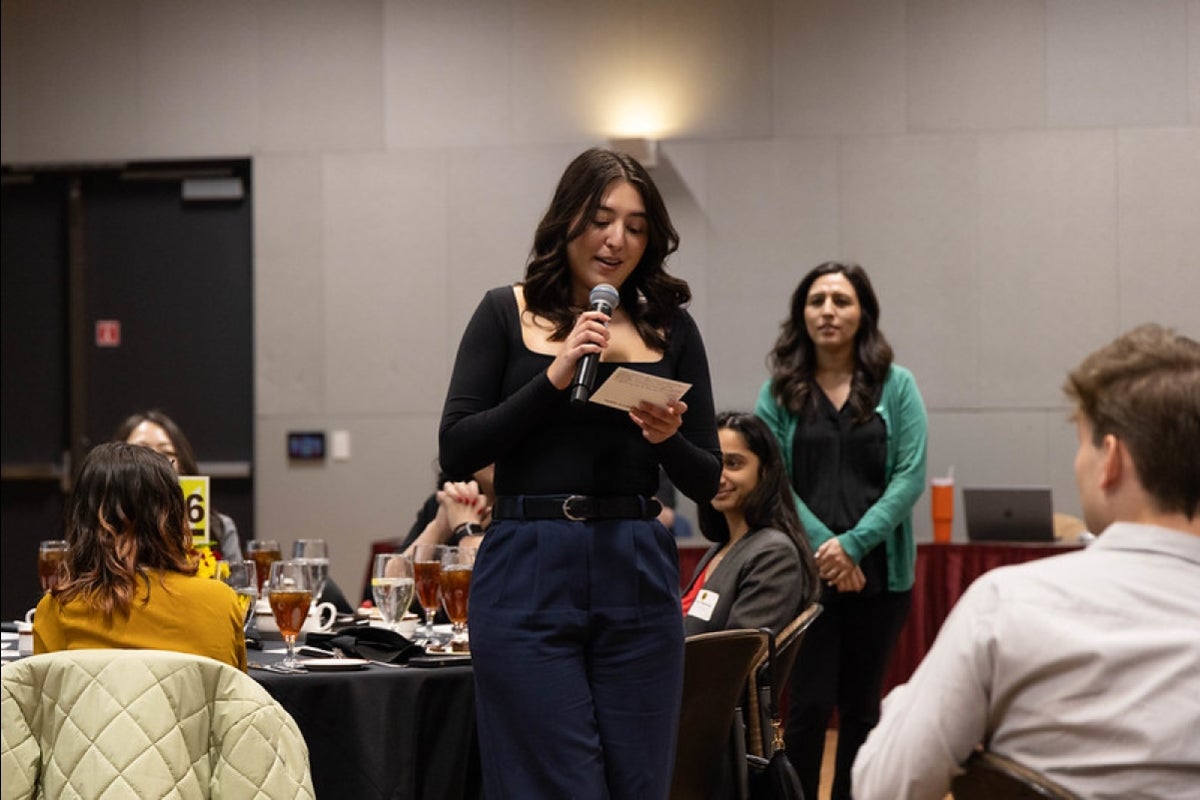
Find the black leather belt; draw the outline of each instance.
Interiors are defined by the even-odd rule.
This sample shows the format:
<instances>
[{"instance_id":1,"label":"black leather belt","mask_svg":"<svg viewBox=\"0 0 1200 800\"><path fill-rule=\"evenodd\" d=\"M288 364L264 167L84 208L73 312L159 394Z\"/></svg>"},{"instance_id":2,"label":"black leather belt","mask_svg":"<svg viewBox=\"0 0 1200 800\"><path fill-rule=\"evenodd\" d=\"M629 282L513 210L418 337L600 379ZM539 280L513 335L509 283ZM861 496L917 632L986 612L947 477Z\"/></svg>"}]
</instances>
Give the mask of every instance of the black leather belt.
<instances>
[{"instance_id":1,"label":"black leather belt","mask_svg":"<svg viewBox=\"0 0 1200 800\"><path fill-rule=\"evenodd\" d=\"M656 498L638 495L605 497L574 495L521 495L497 497L493 510L493 518L498 519L558 519L577 520L636 519L648 520L656 518L663 508Z\"/></svg>"}]
</instances>

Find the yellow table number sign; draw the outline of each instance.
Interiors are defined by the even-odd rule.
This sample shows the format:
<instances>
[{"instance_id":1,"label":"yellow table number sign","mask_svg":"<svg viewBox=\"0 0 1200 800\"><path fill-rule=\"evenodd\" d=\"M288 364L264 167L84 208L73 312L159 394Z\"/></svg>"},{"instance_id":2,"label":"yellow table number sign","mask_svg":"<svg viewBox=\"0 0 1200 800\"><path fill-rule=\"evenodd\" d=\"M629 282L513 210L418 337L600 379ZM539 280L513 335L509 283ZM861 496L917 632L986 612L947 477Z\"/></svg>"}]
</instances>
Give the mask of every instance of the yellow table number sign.
<instances>
[{"instance_id":1,"label":"yellow table number sign","mask_svg":"<svg viewBox=\"0 0 1200 800\"><path fill-rule=\"evenodd\" d=\"M193 535L193 547L198 548L210 548L212 543L208 521L209 514L210 480L208 476L180 476L179 480L183 491L188 519Z\"/></svg>"}]
</instances>

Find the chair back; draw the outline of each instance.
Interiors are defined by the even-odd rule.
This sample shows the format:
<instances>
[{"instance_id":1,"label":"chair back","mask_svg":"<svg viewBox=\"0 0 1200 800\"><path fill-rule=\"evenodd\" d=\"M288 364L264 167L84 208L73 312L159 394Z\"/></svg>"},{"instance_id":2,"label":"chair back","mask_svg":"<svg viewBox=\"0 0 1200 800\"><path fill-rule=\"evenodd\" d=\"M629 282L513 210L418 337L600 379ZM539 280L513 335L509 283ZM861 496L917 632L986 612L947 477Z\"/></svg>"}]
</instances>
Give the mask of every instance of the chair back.
<instances>
[{"instance_id":1,"label":"chair back","mask_svg":"<svg viewBox=\"0 0 1200 800\"><path fill-rule=\"evenodd\" d=\"M723 759L729 755L729 745L734 718L751 669L766 649L767 635L757 630L736 629L704 633L687 637L685 644L683 697L677 737L676 757L670 793L671 800L709 800L717 784Z\"/></svg>"},{"instance_id":2,"label":"chair back","mask_svg":"<svg viewBox=\"0 0 1200 800\"><path fill-rule=\"evenodd\" d=\"M1080 800L1077 796L1034 771L1008 758L983 750L973 754L965 764L965 772L952 780L951 791L954 800Z\"/></svg>"},{"instance_id":3,"label":"chair back","mask_svg":"<svg viewBox=\"0 0 1200 800\"><path fill-rule=\"evenodd\" d=\"M767 675L772 666L765 652L750 674L746 702L747 736L746 747L749 755L765 758L770 756L767 745L772 735L768 698L771 685L775 684L775 693L778 698L786 688L801 645L808 629L823 610L821 603L812 603L780 631L775 637L776 647L773 674Z\"/></svg>"},{"instance_id":4,"label":"chair back","mask_svg":"<svg viewBox=\"0 0 1200 800\"><path fill-rule=\"evenodd\" d=\"M240 670L209 658L170 651L93 649L64 651L28 657L0 667L3 731L0 759L4 777L3 798L125 796L129 797L258 798L309 800L314 797L306 745L293 719L260 685Z\"/></svg>"}]
</instances>

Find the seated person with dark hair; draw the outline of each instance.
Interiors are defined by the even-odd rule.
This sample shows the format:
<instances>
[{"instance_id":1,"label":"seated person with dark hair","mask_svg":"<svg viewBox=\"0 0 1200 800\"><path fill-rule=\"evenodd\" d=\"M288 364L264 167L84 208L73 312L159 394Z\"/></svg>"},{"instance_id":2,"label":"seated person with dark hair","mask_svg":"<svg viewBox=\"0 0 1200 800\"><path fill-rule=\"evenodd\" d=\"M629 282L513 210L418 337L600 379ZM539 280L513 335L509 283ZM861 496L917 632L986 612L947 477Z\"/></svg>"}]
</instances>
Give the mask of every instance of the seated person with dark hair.
<instances>
[{"instance_id":1,"label":"seated person with dark hair","mask_svg":"<svg viewBox=\"0 0 1200 800\"><path fill-rule=\"evenodd\" d=\"M798 518L783 461L774 436L764 422L752 414L725 412L716 418L723 463L718 492L711 501L697 505L702 535L717 543L703 556L682 598L686 635L726 629L766 627L776 634L818 597L819 587L816 564Z\"/></svg>"},{"instance_id":2,"label":"seated person with dark hair","mask_svg":"<svg viewBox=\"0 0 1200 800\"><path fill-rule=\"evenodd\" d=\"M35 653L98 648L122 648L172 650L208 657L247 670L242 611L235 591L221 581L197 576L197 562L190 552L191 538L183 495L171 465L165 457L141 446L112 442L99 445L87 454L67 504L65 573L38 604L33 629Z\"/></svg>"}]
</instances>

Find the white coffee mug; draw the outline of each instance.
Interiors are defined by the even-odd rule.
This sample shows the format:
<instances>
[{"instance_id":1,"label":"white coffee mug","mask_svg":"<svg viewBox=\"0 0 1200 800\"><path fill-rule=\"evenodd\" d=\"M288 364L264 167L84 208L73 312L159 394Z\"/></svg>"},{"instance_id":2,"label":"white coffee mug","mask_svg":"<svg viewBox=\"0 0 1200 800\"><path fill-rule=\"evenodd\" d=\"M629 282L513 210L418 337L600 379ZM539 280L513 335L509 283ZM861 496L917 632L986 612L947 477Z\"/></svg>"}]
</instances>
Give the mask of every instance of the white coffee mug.
<instances>
[{"instance_id":1,"label":"white coffee mug","mask_svg":"<svg viewBox=\"0 0 1200 800\"><path fill-rule=\"evenodd\" d=\"M24 622L31 624L33 623L36 610L36 607L29 609L25 614L24 618Z\"/></svg>"},{"instance_id":2,"label":"white coffee mug","mask_svg":"<svg viewBox=\"0 0 1200 800\"><path fill-rule=\"evenodd\" d=\"M321 602L311 607L307 618L300 631L301 635L314 632L326 632L331 630L337 616L336 606L330 602ZM256 607L256 623L259 633L279 637L279 631L268 601L264 606L261 601Z\"/></svg>"}]
</instances>

